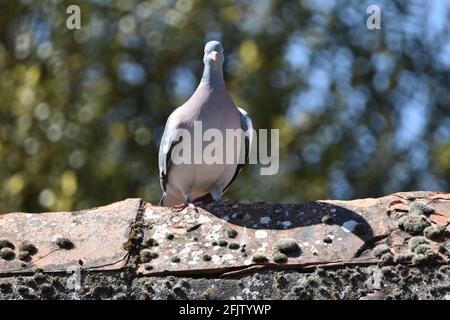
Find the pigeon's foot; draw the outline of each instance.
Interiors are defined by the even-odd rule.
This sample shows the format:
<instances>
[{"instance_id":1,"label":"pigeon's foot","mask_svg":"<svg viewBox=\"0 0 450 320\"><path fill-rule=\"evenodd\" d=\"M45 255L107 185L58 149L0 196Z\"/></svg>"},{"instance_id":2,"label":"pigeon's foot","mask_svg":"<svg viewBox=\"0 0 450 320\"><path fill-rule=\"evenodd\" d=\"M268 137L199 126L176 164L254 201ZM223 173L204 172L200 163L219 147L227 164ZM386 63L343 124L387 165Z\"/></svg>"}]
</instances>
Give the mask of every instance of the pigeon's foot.
<instances>
[{"instance_id":1,"label":"pigeon's foot","mask_svg":"<svg viewBox=\"0 0 450 320\"><path fill-rule=\"evenodd\" d=\"M198 210L194 203L181 203L183 204L179 204L172 207L172 211L177 212L179 212L189 207L190 208L196 212L198 212Z\"/></svg>"}]
</instances>

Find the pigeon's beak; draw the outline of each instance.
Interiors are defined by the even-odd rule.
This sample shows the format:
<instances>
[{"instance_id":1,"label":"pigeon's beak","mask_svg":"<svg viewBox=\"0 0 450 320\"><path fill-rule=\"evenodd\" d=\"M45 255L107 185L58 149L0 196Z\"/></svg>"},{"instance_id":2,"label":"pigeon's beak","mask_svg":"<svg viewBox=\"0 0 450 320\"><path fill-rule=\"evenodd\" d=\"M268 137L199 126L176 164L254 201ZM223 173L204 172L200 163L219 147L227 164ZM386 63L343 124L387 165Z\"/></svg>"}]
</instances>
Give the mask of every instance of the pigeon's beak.
<instances>
[{"instance_id":1,"label":"pigeon's beak","mask_svg":"<svg viewBox=\"0 0 450 320\"><path fill-rule=\"evenodd\" d=\"M216 51L212 51L210 54L211 58L213 61L217 61L219 57L219 53Z\"/></svg>"}]
</instances>

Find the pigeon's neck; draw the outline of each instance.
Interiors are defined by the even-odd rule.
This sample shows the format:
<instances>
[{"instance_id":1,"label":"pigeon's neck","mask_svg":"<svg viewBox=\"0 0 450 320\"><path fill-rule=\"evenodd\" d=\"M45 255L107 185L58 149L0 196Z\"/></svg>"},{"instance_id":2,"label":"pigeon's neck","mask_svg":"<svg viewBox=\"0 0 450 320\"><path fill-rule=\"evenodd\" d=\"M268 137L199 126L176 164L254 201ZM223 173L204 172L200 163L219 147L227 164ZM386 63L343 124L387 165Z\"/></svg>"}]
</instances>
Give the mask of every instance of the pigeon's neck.
<instances>
[{"instance_id":1,"label":"pigeon's neck","mask_svg":"<svg viewBox=\"0 0 450 320\"><path fill-rule=\"evenodd\" d=\"M201 81L201 84L204 84L209 86L212 88L217 88L224 87L225 85L223 75L223 70L222 65L220 65L213 67L209 65L205 65Z\"/></svg>"}]
</instances>

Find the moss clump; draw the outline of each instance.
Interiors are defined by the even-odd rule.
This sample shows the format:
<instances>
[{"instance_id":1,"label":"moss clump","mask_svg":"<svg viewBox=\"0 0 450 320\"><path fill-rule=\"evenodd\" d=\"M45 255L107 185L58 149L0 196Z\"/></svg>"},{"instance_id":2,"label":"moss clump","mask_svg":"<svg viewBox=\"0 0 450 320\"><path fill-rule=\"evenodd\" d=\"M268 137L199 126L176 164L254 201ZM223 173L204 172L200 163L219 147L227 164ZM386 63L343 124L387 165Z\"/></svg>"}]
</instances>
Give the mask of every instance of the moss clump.
<instances>
[{"instance_id":1,"label":"moss clump","mask_svg":"<svg viewBox=\"0 0 450 320\"><path fill-rule=\"evenodd\" d=\"M421 233L424 229L430 225L425 216L416 214L409 214L405 216L404 216L399 220L398 225L400 229L412 235L416 235Z\"/></svg>"},{"instance_id":2,"label":"moss clump","mask_svg":"<svg viewBox=\"0 0 450 320\"><path fill-rule=\"evenodd\" d=\"M425 244L419 244L419 245L415 247L414 252L414 253L419 254L426 254L430 249L431 251L431 249L430 245L423 243Z\"/></svg>"},{"instance_id":3,"label":"moss clump","mask_svg":"<svg viewBox=\"0 0 450 320\"><path fill-rule=\"evenodd\" d=\"M330 225L334 223L334 219L331 215L327 214L328 215L323 216L321 220L324 224Z\"/></svg>"},{"instance_id":4,"label":"moss clump","mask_svg":"<svg viewBox=\"0 0 450 320\"><path fill-rule=\"evenodd\" d=\"M56 244L60 249L69 250L73 249L75 247L73 243L70 239L62 237L63 238L60 238L56 239Z\"/></svg>"},{"instance_id":5,"label":"moss clump","mask_svg":"<svg viewBox=\"0 0 450 320\"><path fill-rule=\"evenodd\" d=\"M425 237L426 237L433 240L437 239L443 236L445 232L445 228L440 226L436 227L429 226L424 229L424 233Z\"/></svg>"},{"instance_id":6,"label":"moss clump","mask_svg":"<svg viewBox=\"0 0 450 320\"><path fill-rule=\"evenodd\" d=\"M449 251L446 247L444 243L440 243L437 248L439 252L447 256L448 256L450 252Z\"/></svg>"},{"instance_id":7,"label":"moss clump","mask_svg":"<svg viewBox=\"0 0 450 320\"><path fill-rule=\"evenodd\" d=\"M32 255L36 254L38 251L37 247L32 243L28 241L23 241L19 246L19 251L25 251Z\"/></svg>"},{"instance_id":8,"label":"moss clump","mask_svg":"<svg viewBox=\"0 0 450 320\"><path fill-rule=\"evenodd\" d=\"M425 238L420 236L415 236L417 237L413 237L409 240L408 245L409 249L411 252L415 252L415 248L420 245L423 244L428 244L428 242Z\"/></svg>"},{"instance_id":9,"label":"moss clump","mask_svg":"<svg viewBox=\"0 0 450 320\"><path fill-rule=\"evenodd\" d=\"M380 258L383 254L391 252L390 251L390 247L385 244L380 244L374 248L372 252L375 257Z\"/></svg>"},{"instance_id":10,"label":"moss clump","mask_svg":"<svg viewBox=\"0 0 450 320\"><path fill-rule=\"evenodd\" d=\"M405 254L398 254L394 256L394 262L396 263L403 264L407 264L411 262L414 256L415 255L411 253L407 253Z\"/></svg>"},{"instance_id":11,"label":"moss clump","mask_svg":"<svg viewBox=\"0 0 450 320\"><path fill-rule=\"evenodd\" d=\"M228 248L232 250L236 250L239 249L239 244L237 243L230 243L228 246Z\"/></svg>"},{"instance_id":12,"label":"moss clump","mask_svg":"<svg viewBox=\"0 0 450 320\"><path fill-rule=\"evenodd\" d=\"M202 257L203 261L211 261L212 259L213 258L209 255L208 254L204 254Z\"/></svg>"},{"instance_id":13,"label":"moss clump","mask_svg":"<svg viewBox=\"0 0 450 320\"><path fill-rule=\"evenodd\" d=\"M391 265L394 263L394 259L393 255L389 253L384 253L380 258L379 264L380 266Z\"/></svg>"},{"instance_id":14,"label":"moss clump","mask_svg":"<svg viewBox=\"0 0 450 320\"><path fill-rule=\"evenodd\" d=\"M383 275L387 276L391 276L393 274L394 268L391 266L383 266L382 268L381 266L381 271Z\"/></svg>"},{"instance_id":15,"label":"moss clump","mask_svg":"<svg viewBox=\"0 0 450 320\"><path fill-rule=\"evenodd\" d=\"M438 253L432 250L429 250L425 252L425 255L430 262L438 260L440 257Z\"/></svg>"},{"instance_id":16,"label":"moss clump","mask_svg":"<svg viewBox=\"0 0 450 320\"><path fill-rule=\"evenodd\" d=\"M413 264L416 265L421 265L428 264L436 262L439 258L439 254L435 252L432 250L428 250L424 253L416 254L413 259Z\"/></svg>"},{"instance_id":17,"label":"moss clump","mask_svg":"<svg viewBox=\"0 0 450 320\"><path fill-rule=\"evenodd\" d=\"M141 250L139 255L140 259L141 262L145 263L149 262L154 259L158 258L158 254L156 252L152 252L152 251L148 249L145 249Z\"/></svg>"},{"instance_id":18,"label":"moss clump","mask_svg":"<svg viewBox=\"0 0 450 320\"><path fill-rule=\"evenodd\" d=\"M135 247L142 243L143 238L142 227L142 223L135 223L133 228L128 237L127 241L122 244L123 249L127 251L131 250Z\"/></svg>"},{"instance_id":19,"label":"moss clump","mask_svg":"<svg viewBox=\"0 0 450 320\"><path fill-rule=\"evenodd\" d=\"M287 255L292 254L298 253L300 251L300 247L299 246L295 240L290 238L286 238L280 240L275 243L273 250Z\"/></svg>"},{"instance_id":20,"label":"moss clump","mask_svg":"<svg viewBox=\"0 0 450 320\"><path fill-rule=\"evenodd\" d=\"M145 247L149 247L158 246L158 244L156 240L154 238L150 237L146 239L145 239L143 243L143 244Z\"/></svg>"},{"instance_id":21,"label":"moss clump","mask_svg":"<svg viewBox=\"0 0 450 320\"><path fill-rule=\"evenodd\" d=\"M0 240L0 249L5 248L15 249L15 247L12 242L11 243L8 239L2 238Z\"/></svg>"},{"instance_id":22,"label":"moss clump","mask_svg":"<svg viewBox=\"0 0 450 320\"><path fill-rule=\"evenodd\" d=\"M177 256L172 256L171 258L171 262L176 263L178 263L182 260Z\"/></svg>"},{"instance_id":23,"label":"moss clump","mask_svg":"<svg viewBox=\"0 0 450 320\"><path fill-rule=\"evenodd\" d=\"M409 201L414 201L416 199L415 196L411 195L407 195L406 194L405 199Z\"/></svg>"},{"instance_id":24,"label":"moss clump","mask_svg":"<svg viewBox=\"0 0 450 320\"><path fill-rule=\"evenodd\" d=\"M257 253L252 256L252 261L256 263L264 263L268 261L267 257L263 254L261 253Z\"/></svg>"},{"instance_id":25,"label":"moss clump","mask_svg":"<svg viewBox=\"0 0 450 320\"><path fill-rule=\"evenodd\" d=\"M18 254L18 259L22 261L30 261L31 259L31 254L27 251L20 251Z\"/></svg>"},{"instance_id":26,"label":"moss clump","mask_svg":"<svg viewBox=\"0 0 450 320\"><path fill-rule=\"evenodd\" d=\"M238 234L238 232L234 229L231 228L226 231L228 239L229 238L236 238Z\"/></svg>"},{"instance_id":27,"label":"moss clump","mask_svg":"<svg viewBox=\"0 0 450 320\"><path fill-rule=\"evenodd\" d=\"M34 274L32 278L33 278L34 281L38 284L40 284L46 282L47 280L46 276L42 273L40 272L38 272Z\"/></svg>"},{"instance_id":28,"label":"moss clump","mask_svg":"<svg viewBox=\"0 0 450 320\"><path fill-rule=\"evenodd\" d=\"M274 252L272 257L274 262L277 263L286 263L288 261L288 257L284 254L279 252Z\"/></svg>"},{"instance_id":29,"label":"moss clump","mask_svg":"<svg viewBox=\"0 0 450 320\"><path fill-rule=\"evenodd\" d=\"M411 205L410 209L410 213L412 214L423 215L428 215L432 214L435 210L429 206L421 202L415 202Z\"/></svg>"},{"instance_id":30,"label":"moss clump","mask_svg":"<svg viewBox=\"0 0 450 320\"><path fill-rule=\"evenodd\" d=\"M226 240L222 239L221 238L218 242L218 245L222 247L226 247L228 244L228 242Z\"/></svg>"},{"instance_id":31,"label":"moss clump","mask_svg":"<svg viewBox=\"0 0 450 320\"><path fill-rule=\"evenodd\" d=\"M14 249L8 248L10 247L7 247L0 249L0 258L4 259L5 260L13 260L15 258L15 254L13 250Z\"/></svg>"},{"instance_id":32,"label":"moss clump","mask_svg":"<svg viewBox=\"0 0 450 320\"><path fill-rule=\"evenodd\" d=\"M52 285L45 283L39 287L38 292L40 296L47 299L51 299L54 296L55 290Z\"/></svg>"},{"instance_id":33,"label":"moss clump","mask_svg":"<svg viewBox=\"0 0 450 320\"><path fill-rule=\"evenodd\" d=\"M415 255L412 262L413 262L414 265L422 265L426 263L427 261L427 259L425 255L423 254L418 254L420 255Z\"/></svg>"}]
</instances>

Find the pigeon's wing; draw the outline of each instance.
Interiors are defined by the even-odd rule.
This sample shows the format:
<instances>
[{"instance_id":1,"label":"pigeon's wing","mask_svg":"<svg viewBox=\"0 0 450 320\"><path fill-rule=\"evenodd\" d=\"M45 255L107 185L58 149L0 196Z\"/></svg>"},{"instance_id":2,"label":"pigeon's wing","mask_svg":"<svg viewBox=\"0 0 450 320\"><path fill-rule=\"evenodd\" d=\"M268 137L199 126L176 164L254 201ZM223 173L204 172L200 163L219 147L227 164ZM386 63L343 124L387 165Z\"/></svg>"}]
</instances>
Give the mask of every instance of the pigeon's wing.
<instances>
[{"instance_id":1,"label":"pigeon's wing","mask_svg":"<svg viewBox=\"0 0 450 320\"><path fill-rule=\"evenodd\" d=\"M171 153L174 146L178 144L181 140L178 136L178 132L177 130L178 126L178 122L173 120L169 116L161 141L159 151L159 161L160 183L163 192L166 192L166 185L167 181L168 173L171 163Z\"/></svg>"},{"instance_id":2,"label":"pigeon's wing","mask_svg":"<svg viewBox=\"0 0 450 320\"><path fill-rule=\"evenodd\" d=\"M228 188L236 178L242 169L248 162L249 156L253 141L253 125L251 119L248 114L244 109L238 107L240 114L241 122L241 126L245 134L245 140L244 138L245 148L245 162L237 164L236 170L232 178L225 188L224 188L222 193L225 193Z\"/></svg>"}]
</instances>

